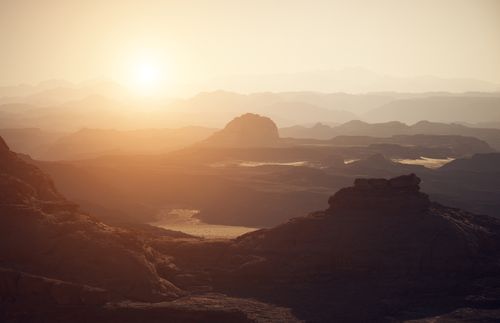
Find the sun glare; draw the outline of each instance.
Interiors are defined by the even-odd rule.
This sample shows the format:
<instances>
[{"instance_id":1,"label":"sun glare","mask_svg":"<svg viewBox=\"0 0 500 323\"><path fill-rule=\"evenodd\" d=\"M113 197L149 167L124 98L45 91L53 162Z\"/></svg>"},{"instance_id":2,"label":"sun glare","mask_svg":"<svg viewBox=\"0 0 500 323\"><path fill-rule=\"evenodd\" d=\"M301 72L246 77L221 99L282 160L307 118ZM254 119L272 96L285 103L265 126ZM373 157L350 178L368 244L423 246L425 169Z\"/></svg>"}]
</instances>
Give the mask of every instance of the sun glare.
<instances>
[{"instance_id":1,"label":"sun glare","mask_svg":"<svg viewBox=\"0 0 500 323\"><path fill-rule=\"evenodd\" d=\"M168 78L168 73L165 62L150 56L143 56L133 60L130 67L131 69L131 75L128 83L129 83L131 87L138 95L147 96L157 95L164 91Z\"/></svg>"},{"instance_id":2,"label":"sun glare","mask_svg":"<svg viewBox=\"0 0 500 323\"><path fill-rule=\"evenodd\" d=\"M147 87L151 87L152 86L159 81L159 69L149 62L143 62L137 66L136 76L137 80L138 83Z\"/></svg>"}]
</instances>

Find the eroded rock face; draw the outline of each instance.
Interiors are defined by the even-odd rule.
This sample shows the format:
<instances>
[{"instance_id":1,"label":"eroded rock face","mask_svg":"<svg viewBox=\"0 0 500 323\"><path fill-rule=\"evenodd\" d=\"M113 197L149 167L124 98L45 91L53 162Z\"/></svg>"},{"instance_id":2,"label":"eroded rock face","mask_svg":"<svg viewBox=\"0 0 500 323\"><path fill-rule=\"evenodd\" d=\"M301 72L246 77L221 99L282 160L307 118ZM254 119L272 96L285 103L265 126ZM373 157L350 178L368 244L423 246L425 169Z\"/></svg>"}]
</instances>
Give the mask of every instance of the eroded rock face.
<instances>
[{"instance_id":1,"label":"eroded rock face","mask_svg":"<svg viewBox=\"0 0 500 323\"><path fill-rule=\"evenodd\" d=\"M257 114L247 113L230 121L223 130L217 132L203 142L203 146L228 148L251 147L271 147L280 145L280 140L278 130L276 124L269 118L258 115Z\"/></svg>"},{"instance_id":2,"label":"eroded rock face","mask_svg":"<svg viewBox=\"0 0 500 323\"><path fill-rule=\"evenodd\" d=\"M106 289L124 297L140 300L160 300L176 298L182 294L181 290L158 274L158 268L166 265L170 260L149 247L141 238L126 230L108 226L79 211L77 205L67 200L57 192L51 180L36 167L24 161L8 149L3 140L0 140L0 258L3 264L11 264L18 270L31 274L56 278L75 283Z\"/></svg>"}]
</instances>

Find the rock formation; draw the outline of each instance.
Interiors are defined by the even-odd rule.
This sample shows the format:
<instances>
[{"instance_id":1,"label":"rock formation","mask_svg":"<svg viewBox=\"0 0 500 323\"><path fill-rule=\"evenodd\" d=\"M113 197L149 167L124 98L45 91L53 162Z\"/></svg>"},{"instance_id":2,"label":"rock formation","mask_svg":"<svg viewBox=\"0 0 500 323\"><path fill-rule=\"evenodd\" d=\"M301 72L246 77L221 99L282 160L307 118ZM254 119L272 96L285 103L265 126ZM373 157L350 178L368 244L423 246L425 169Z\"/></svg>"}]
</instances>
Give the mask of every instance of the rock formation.
<instances>
[{"instance_id":1,"label":"rock formation","mask_svg":"<svg viewBox=\"0 0 500 323\"><path fill-rule=\"evenodd\" d=\"M261 292L256 286L273 286L282 295L287 295L290 302L307 313L318 313L309 319L327 322L333 317L345 322L374 321L390 321L389 316L409 309L416 303L425 308L444 306L447 301L464 307L468 293L478 293L475 298L482 299L485 288L492 282L500 283L500 269L498 261L500 257L500 220L491 217L471 214L457 209L446 207L430 201L427 195L419 191L420 179L413 174L388 179L357 179L352 187L343 188L329 199L329 209L293 219L283 225L246 234L236 239L235 244L242 254L247 254L247 261L234 269L234 275L245 281L250 281L256 294L274 292ZM500 303L500 295L498 291L493 298Z\"/></svg>"},{"instance_id":2,"label":"rock formation","mask_svg":"<svg viewBox=\"0 0 500 323\"><path fill-rule=\"evenodd\" d=\"M279 146L280 142L279 134L276 124L269 118L258 115L257 114L247 113L236 118L229 122L225 127L225 128L217 132L202 143L204 146L229 148L260 147L272 147Z\"/></svg>"},{"instance_id":3,"label":"rock formation","mask_svg":"<svg viewBox=\"0 0 500 323\"><path fill-rule=\"evenodd\" d=\"M342 211L354 213L359 212L365 213L376 212L380 212L401 214L403 212L412 213L424 211L428 209L430 205L430 201L427 195L419 191L420 179L414 174L388 179L365 179L359 178L354 181L354 186L341 189L328 200L330 207L325 213L333 213L336 211Z\"/></svg>"},{"instance_id":4,"label":"rock formation","mask_svg":"<svg viewBox=\"0 0 500 323\"><path fill-rule=\"evenodd\" d=\"M483 251L498 248L499 225L500 221L490 217L473 215L460 210L446 207L431 202L426 194L419 191L420 179L413 174L388 179L355 179L354 186L341 189L329 199L329 208L322 212L316 212L306 217L292 219L290 222L274 228L244 235L237 240L239 245L256 250L281 253L288 259L290 268L294 266L321 266L330 270L375 270L387 273L393 271L421 273L437 271L442 273L448 271L473 270L479 259L486 260L490 258ZM307 257L308 262L298 261L302 257Z\"/></svg>"},{"instance_id":5,"label":"rock formation","mask_svg":"<svg viewBox=\"0 0 500 323\"><path fill-rule=\"evenodd\" d=\"M72 281L96 287L112 290L126 297L142 300L162 299L176 297L181 294L180 290L172 284L158 275L158 267L168 262L165 257L157 254L128 231L107 226L88 215L79 212L77 205L67 200L57 192L51 180L36 167L27 163L8 149L7 145L0 138L0 257L4 263L13 264L19 270L28 273Z\"/></svg>"}]
</instances>

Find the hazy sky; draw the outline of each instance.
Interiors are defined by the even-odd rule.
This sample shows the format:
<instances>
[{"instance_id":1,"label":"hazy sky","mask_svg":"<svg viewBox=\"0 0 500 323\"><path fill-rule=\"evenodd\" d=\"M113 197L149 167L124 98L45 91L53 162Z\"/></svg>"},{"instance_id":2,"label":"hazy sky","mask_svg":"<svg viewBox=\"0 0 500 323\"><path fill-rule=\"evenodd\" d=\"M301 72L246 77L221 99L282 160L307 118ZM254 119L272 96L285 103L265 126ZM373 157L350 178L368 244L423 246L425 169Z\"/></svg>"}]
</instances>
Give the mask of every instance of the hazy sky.
<instances>
[{"instance_id":1,"label":"hazy sky","mask_svg":"<svg viewBox=\"0 0 500 323\"><path fill-rule=\"evenodd\" d=\"M258 0L155 1L141 0L81 0L0 0L0 85L60 78L78 81L99 77L109 77L123 81L130 77L132 70L145 61L165 71L174 82L196 82L220 75L255 73L295 72L311 70L338 69L349 67L364 67L377 72L400 76L433 75L448 77L472 77L500 83L500 0L356 0L342 1L326 0L286 1Z\"/></svg>"}]
</instances>

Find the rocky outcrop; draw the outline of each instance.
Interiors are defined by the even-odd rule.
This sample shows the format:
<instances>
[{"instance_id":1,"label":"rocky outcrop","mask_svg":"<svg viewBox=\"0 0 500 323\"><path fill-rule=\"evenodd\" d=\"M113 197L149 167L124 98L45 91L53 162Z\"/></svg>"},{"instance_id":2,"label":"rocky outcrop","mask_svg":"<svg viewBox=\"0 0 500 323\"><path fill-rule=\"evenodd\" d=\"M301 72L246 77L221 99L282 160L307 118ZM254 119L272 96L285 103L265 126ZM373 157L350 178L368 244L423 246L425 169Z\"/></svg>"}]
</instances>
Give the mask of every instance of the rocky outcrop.
<instances>
[{"instance_id":1,"label":"rocky outcrop","mask_svg":"<svg viewBox=\"0 0 500 323\"><path fill-rule=\"evenodd\" d=\"M446 207L430 202L428 196L419 190L420 179L413 174L388 179L355 179L354 186L341 189L328 200L330 205L327 210L313 213L306 217L296 218L280 226L243 235L235 241L240 248L262 255L260 262L246 266L248 271L254 264L261 272L273 267L280 268L265 273L273 275L320 270L327 272L376 272L384 275L429 274L442 274L448 272L474 272L482 264L486 266L495 266L495 260L500 249L500 221L491 217L475 215L456 209ZM276 266L276 262L285 262L285 265Z\"/></svg>"},{"instance_id":2,"label":"rocky outcrop","mask_svg":"<svg viewBox=\"0 0 500 323\"><path fill-rule=\"evenodd\" d=\"M408 213L412 213L424 211L428 209L430 205L430 201L428 195L419 191L420 179L414 174L388 179L365 179L359 178L355 180L353 187L344 188L339 191L328 200L330 207L326 212L333 213L337 211L341 211L353 213L367 213L380 212L400 214L404 212Z\"/></svg>"},{"instance_id":3,"label":"rocky outcrop","mask_svg":"<svg viewBox=\"0 0 500 323\"><path fill-rule=\"evenodd\" d=\"M122 297L140 300L158 300L171 299L182 295L182 291L158 274L159 269L169 265L170 260L152 249L138 236L127 230L108 226L79 211L77 205L67 200L57 192L51 180L36 167L26 162L9 150L4 141L0 139L0 258L3 264L7 264L20 271L35 275L54 278L108 290Z\"/></svg>"},{"instance_id":4,"label":"rocky outcrop","mask_svg":"<svg viewBox=\"0 0 500 323\"><path fill-rule=\"evenodd\" d=\"M278 130L276 124L269 118L255 114L248 113L234 119L227 124L224 129L220 130L201 143L201 145L207 147L235 148L262 147L273 147L281 145Z\"/></svg>"}]
</instances>

